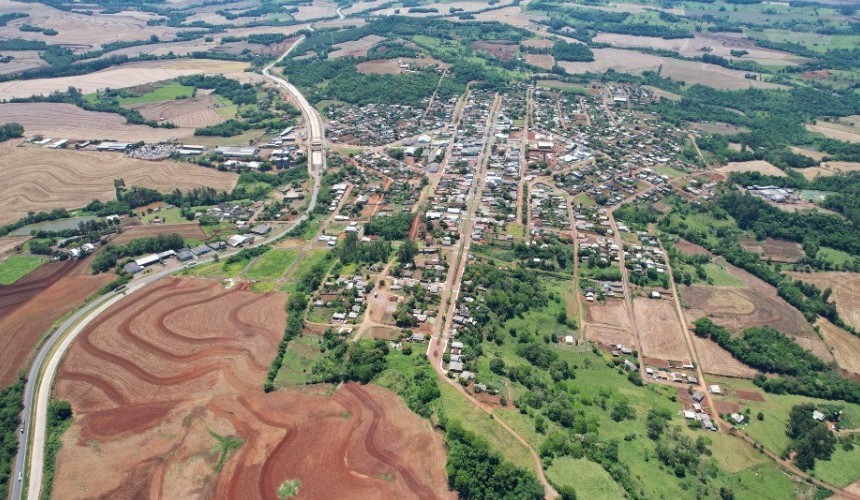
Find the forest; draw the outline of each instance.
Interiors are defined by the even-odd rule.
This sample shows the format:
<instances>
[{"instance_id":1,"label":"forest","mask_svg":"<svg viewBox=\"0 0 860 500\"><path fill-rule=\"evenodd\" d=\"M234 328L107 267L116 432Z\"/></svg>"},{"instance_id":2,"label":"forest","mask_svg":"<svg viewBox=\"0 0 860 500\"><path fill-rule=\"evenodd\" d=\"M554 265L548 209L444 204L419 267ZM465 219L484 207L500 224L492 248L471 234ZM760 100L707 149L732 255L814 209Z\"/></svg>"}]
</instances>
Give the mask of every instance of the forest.
<instances>
[{"instance_id":1,"label":"forest","mask_svg":"<svg viewBox=\"0 0 860 500\"><path fill-rule=\"evenodd\" d=\"M11 385L0 391L0 491L8 491L9 484L11 479L13 460L18 448L20 417L23 406L23 393L26 380L22 377Z\"/></svg>"}]
</instances>

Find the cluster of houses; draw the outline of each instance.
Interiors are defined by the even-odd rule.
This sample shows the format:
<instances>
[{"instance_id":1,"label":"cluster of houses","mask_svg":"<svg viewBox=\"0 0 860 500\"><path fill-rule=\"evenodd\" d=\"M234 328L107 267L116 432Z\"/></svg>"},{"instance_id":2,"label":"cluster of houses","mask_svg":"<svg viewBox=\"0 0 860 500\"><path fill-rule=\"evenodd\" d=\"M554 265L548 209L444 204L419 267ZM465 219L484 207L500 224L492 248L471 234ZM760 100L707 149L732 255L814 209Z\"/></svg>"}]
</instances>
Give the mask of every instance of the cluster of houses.
<instances>
[{"instance_id":1,"label":"cluster of houses","mask_svg":"<svg viewBox=\"0 0 860 500\"><path fill-rule=\"evenodd\" d=\"M554 190L549 186L540 183L536 183L530 192L530 209L532 226L536 229L543 228L549 228L561 230L567 230L570 226L569 211L566 196L556 194Z\"/></svg>"},{"instance_id":2,"label":"cluster of houses","mask_svg":"<svg viewBox=\"0 0 860 500\"><path fill-rule=\"evenodd\" d=\"M142 271L146 268L155 264L161 264L171 259L175 259L181 263L187 263L196 262L197 259L213 252L226 250L229 247L227 243L222 241L205 244L202 244L193 248L183 248L177 251L171 250L142 256L127 263L123 267L124 271L129 274L136 274Z\"/></svg>"},{"instance_id":3,"label":"cluster of houses","mask_svg":"<svg viewBox=\"0 0 860 500\"><path fill-rule=\"evenodd\" d=\"M691 407L681 411L686 420L700 422L701 427L707 430L713 431L717 431L718 429L707 409L703 405L702 403L706 396L704 392L700 390L694 390L691 395L692 401ZM744 422L745 418L742 414L734 413L729 418L737 424ZM722 394L721 388L717 385L711 385L708 390L713 394ZM689 382L692 384L697 384L697 382Z\"/></svg>"},{"instance_id":4,"label":"cluster of houses","mask_svg":"<svg viewBox=\"0 0 860 500\"><path fill-rule=\"evenodd\" d=\"M633 245L626 249L625 258L625 266L631 270L634 274L641 274L646 273L653 269L657 274L662 274L667 272L664 257L664 253L657 242L656 237L640 231L636 233L639 239L640 244Z\"/></svg>"},{"instance_id":5,"label":"cluster of houses","mask_svg":"<svg viewBox=\"0 0 860 500\"><path fill-rule=\"evenodd\" d=\"M793 203L801 202L802 198L796 193L794 189L788 188L782 188L775 186L763 186L754 185L745 187L751 195L776 203Z\"/></svg>"},{"instance_id":6,"label":"cluster of houses","mask_svg":"<svg viewBox=\"0 0 860 500\"><path fill-rule=\"evenodd\" d=\"M384 104L370 104L362 106L349 105L331 106L325 111L330 120L326 128L327 135L333 143L353 144L367 146L376 146L389 144L420 135L423 131L442 127L449 123L453 112L456 97L437 103L436 100L428 111L429 96L412 105Z\"/></svg>"},{"instance_id":7,"label":"cluster of houses","mask_svg":"<svg viewBox=\"0 0 860 500\"><path fill-rule=\"evenodd\" d=\"M459 226L466 209L470 192L476 185L476 175L479 157L489 134L487 128L490 110L494 97L493 93L483 90L471 92L463 108L462 116L455 132L452 152L442 175L429 201L427 210L424 217L428 227L426 243L430 245L439 245L450 246L460 238Z\"/></svg>"},{"instance_id":8,"label":"cluster of houses","mask_svg":"<svg viewBox=\"0 0 860 500\"><path fill-rule=\"evenodd\" d=\"M329 278L317 293L312 303L313 308L323 308L331 311L331 323L356 323L367 306L366 299L367 295L373 287L373 283L360 274L352 276L340 276L336 278Z\"/></svg>"},{"instance_id":9,"label":"cluster of houses","mask_svg":"<svg viewBox=\"0 0 860 500\"><path fill-rule=\"evenodd\" d=\"M605 268L620 260L620 247L613 239L602 237L590 237L581 233L578 243L578 256L581 263L590 267L596 267Z\"/></svg>"}]
</instances>

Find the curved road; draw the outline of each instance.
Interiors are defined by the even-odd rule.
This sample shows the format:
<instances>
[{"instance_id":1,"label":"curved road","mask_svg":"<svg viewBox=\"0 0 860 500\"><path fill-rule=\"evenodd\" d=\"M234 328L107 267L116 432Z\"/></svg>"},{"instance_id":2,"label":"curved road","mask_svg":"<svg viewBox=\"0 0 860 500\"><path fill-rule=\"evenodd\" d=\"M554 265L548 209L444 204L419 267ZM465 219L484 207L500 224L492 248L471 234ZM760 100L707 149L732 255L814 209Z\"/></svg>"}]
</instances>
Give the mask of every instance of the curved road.
<instances>
[{"instance_id":1,"label":"curved road","mask_svg":"<svg viewBox=\"0 0 860 500\"><path fill-rule=\"evenodd\" d=\"M77 311L57 328L46 340L39 350L28 374L24 392L22 419L24 431L20 436L19 450L14 463L10 499L17 500L23 499L24 481L19 481L17 476L26 470L25 461L29 462L27 499L39 500L43 478L44 455L48 406L54 378L65 353L77 336L102 313L127 295L135 292L165 277L183 270L184 266L162 271L133 280L125 289L112 292L98 298ZM316 206L322 173L326 168L324 125L318 112L295 87L282 78L271 74L271 68L285 57L304 40L303 35L279 58L263 70L264 75L291 94L300 107L309 130L308 159L308 171L314 182L313 189L306 213L279 233L252 245L256 246L271 242L284 236L293 228L308 218ZM227 257L239 251L223 253L220 257ZM212 258L199 262L203 264L213 262Z\"/></svg>"}]
</instances>

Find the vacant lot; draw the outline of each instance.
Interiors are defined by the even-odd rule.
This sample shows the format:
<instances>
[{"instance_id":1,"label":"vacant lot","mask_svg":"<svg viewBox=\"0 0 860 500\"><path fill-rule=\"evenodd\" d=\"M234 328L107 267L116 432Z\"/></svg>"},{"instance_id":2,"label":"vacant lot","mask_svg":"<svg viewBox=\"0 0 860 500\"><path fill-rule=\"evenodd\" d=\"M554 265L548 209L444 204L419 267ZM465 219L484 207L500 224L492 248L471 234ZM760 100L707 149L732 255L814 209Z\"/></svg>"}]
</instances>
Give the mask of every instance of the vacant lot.
<instances>
[{"instance_id":1,"label":"vacant lot","mask_svg":"<svg viewBox=\"0 0 860 500\"><path fill-rule=\"evenodd\" d=\"M769 175L779 177L784 177L787 175L782 170L775 166L764 160L752 160L754 161L736 162L730 162L725 166L718 168L717 170L723 173L740 172L758 172L764 175Z\"/></svg>"},{"instance_id":2,"label":"vacant lot","mask_svg":"<svg viewBox=\"0 0 860 500\"><path fill-rule=\"evenodd\" d=\"M832 298L836 305L838 312L844 321L860 330L860 274L844 272L828 272L806 273L791 272L787 273L794 278L813 284L823 290L828 288L832 289Z\"/></svg>"},{"instance_id":3,"label":"vacant lot","mask_svg":"<svg viewBox=\"0 0 860 500\"><path fill-rule=\"evenodd\" d=\"M770 238L760 241L750 238L741 238L741 244L744 249L751 252L757 253L765 259L771 259L776 262L792 263L803 257L805 254L801 245L797 243L789 241Z\"/></svg>"},{"instance_id":4,"label":"vacant lot","mask_svg":"<svg viewBox=\"0 0 860 500\"><path fill-rule=\"evenodd\" d=\"M735 359L731 354L709 339L705 339L694 335L694 343L702 369L707 373L744 378L753 378L757 372L752 368Z\"/></svg>"},{"instance_id":5,"label":"vacant lot","mask_svg":"<svg viewBox=\"0 0 860 500\"><path fill-rule=\"evenodd\" d=\"M46 95L55 91L65 91L71 86L80 89L82 93L86 94L109 88L124 88L149 83L173 79L180 76L204 73L209 74L222 73L226 76L242 73L247 64L236 62L199 59L185 59L181 60L147 61L130 63L85 75L66 77L0 82L0 93L4 98L25 97L42 94Z\"/></svg>"},{"instance_id":6,"label":"vacant lot","mask_svg":"<svg viewBox=\"0 0 860 500\"><path fill-rule=\"evenodd\" d=\"M170 224L156 224L129 226L124 228L122 233L116 236L111 242L115 244L123 244L135 239L155 236L161 234L167 234L176 233L185 238L189 239L204 240L208 237L197 222L188 222L190 223Z\"/></svg>"},{"instance_id":7,"label":"vacant lot","mask_svg":"<svg viewBox=\"0 0 860 500\"><path fill-rule=\"evenodd\" d=\"M58 319L81 303L85 298L94 293L113 278L110 274L88 275L89 260L48 264L27 275L12 286L0 286L0 330L4 347L0 352L0 387L4 387L15 380L19 371L25 369L36 345L40 339Z\"/></svg>"},{"instance_id":8,"label":"vacant lot","mask_svg":"<svg viewBox=\"0 0 860 500\"><path fill-rule=\"evenodd\" d=\"M584 328L584 334L587 339L607 346L619 344L633 347L634 339L625 301L621 300L608 300L605 304L591 303L586 304L586 318Z\"/></svg>"},{"instance_id":9,"label":"vacant lot","mask_svg":"<svg viewBox=\"0 0 860 500\"><path fill-rule=\"evenodd\" d=\"M329 54L329 58L350 57L365 57L371 48L386 38L376 35L368 35L360 39L337 44L333 46L334 50Z\"/></svg>"},{"instance_id":10,"label":"vacant lot","mask_svg":"<svg viewBox=\"0 0 860 500\"><path fill-rule=\"evenodd\" d=\"M682 302L690 307L685 310L685 318L690 323L706 315L715 322L735 331L758 326L769 325L792 337L800 345L827 361L833 361L832 357L823 341L818 337L800 313L777 295L775 288L748 273L730 265L727 270L745 283L746 288L695 285L688 287L681 287Z\"/></svg>"},{"instance_id":11,"label":"vacant lot","mask_svg":"<svg viewBox=\"0 0 860 500\"><path fill-rule=\"evenodd\" d=\"M63 138L81 140L110 138L119 141L136 141L140 140L156 142L176 138L189 136L193 131L174 129L151 128L147 126L128 124L124 118L118 114L87 111L71 104L41 103L9 103L0 105L0 123L17 122L24 126L26 135L41 135L58 140Z\"/></svg>"},{"instance_id":12,"label":"vacant lot","mask_svg":"<svg viewBox=\"0 0 860 500\"><path fill-rule=\"evenodd\" d=\"M233 189L237 175L177 162L152 162L129 158L121 154L89 151L53 150L36 147L18 147L10 141L0 144L0 173L5 181L0 186L0 223L7 223L18 219L30 211L43 211L55 208L71 208L83 206L94 199L109 200L115 197L113 179L124 179L127 186L142 186L168 191L177 188L184 190L196 187L212 187L220 191Z\"/></svg>"},{"instance_id":13,"label":"vacant lot","mask_svg":"<svg viewBox=\"0 0 860 500\"><path fill-rule=\"evenodd\" d=\"M647 357L670 361L690 361L691 357L688 350L683 330L678 317L674 302L670 299L662 299L658 300L638 298L634 302L634 313L643 353Z\"/></svg>"},{"instance_id":14,"label":"vacant lot","mask_svg":"<svg viewBox=\"0 0 860 500\"><path fill-rule=\"evenodd\" d=\"M448 498L442 440L422 419L408 410L395 394L377 387L346 384L328 396L325 391L278 391L266 395L261 387L286 321L283 294L256 294L238 287L226 291L216 284L190 279L172 279L132 296L120 303L82 334L63 362L56 387L57 397L71 401L76 415L58 458L54 492L64 498L149 495L172 498L224 496L228 498L276 498L278 490L286 481L298 481L301 498ZM241 441L240 447L224 457L213 433ZM87 473L98 466L102 474Z\"/></svg>"}]
</instances>

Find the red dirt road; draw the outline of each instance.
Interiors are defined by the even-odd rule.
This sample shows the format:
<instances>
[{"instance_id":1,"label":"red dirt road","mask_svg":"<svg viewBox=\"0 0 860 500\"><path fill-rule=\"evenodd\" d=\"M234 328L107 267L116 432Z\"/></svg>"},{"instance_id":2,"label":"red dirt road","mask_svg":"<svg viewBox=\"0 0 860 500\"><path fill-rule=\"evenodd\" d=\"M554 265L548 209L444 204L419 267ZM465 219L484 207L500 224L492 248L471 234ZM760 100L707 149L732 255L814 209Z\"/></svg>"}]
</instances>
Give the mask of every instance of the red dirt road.
<instances>
[{"instance_id":1,"label":"red dirt road","mask_svg":"<svg viewBox=\"0 0 860 500\"><path fill-rule=\"evenodd\" d=\"M5 387L14 381L20 371L24 370L40 338L58 319L74 308L112 279L111 275L105 274L94 276L86 274L89 266L89 259L82 261L70 261L46 264L13 285L0 287L0 333L4 347L0 352L0 387Z\"/></svg>"},{"instance_id":2,"label":"red dirt road","mask_svg":"<svg viewBox=\"0 0 860 500\"><path fill-rule=\"evenodd\" d=\"M121 302L88 329L71 348L58 374L56 397L71 401L76 415L59 455L53 494L62 498L121 497L189 498L275 498L283 481L300 480L299 498L436 498L448 496L442 440L423 419L411 413L392 392L373 386L344 385L332 394L317 395L295 391L262 392L262 386L285 325L284 294L256 294L240 287L226 290L216 283L198 280L170 278ZM214 469L220 452L212 433L240 438L243 444L226 459L219 474Z\"/></svg>"}]
</instances>

